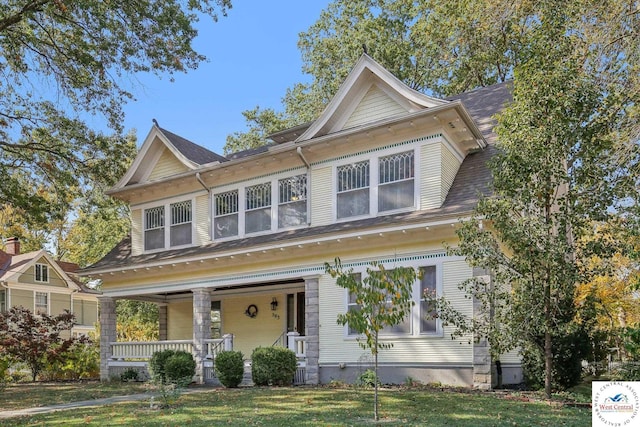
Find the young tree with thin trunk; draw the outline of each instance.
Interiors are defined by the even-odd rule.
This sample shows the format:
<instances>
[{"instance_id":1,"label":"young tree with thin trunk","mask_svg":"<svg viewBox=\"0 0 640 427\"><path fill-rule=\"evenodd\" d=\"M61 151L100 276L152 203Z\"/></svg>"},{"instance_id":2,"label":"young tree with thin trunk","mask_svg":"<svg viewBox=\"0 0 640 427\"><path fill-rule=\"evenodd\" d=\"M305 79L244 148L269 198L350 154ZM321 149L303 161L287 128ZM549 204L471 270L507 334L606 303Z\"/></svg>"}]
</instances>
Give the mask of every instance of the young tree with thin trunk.
<instances>
[{"instance_id":1,"label":"young tree with thin trunk","mask_svg":"<svg viewBox=\"0 0 640 427\"><path fill-rule=\"evenodd\" d=\"M347 290L357 306L357 308L338 315L337 323L341 325L347 325L349 329L360 335L357 339L359 345L364 349L369 349L374 359L375 382L374 387L374 419L378 422L378 354L379 350L392 347L392 342L380 340L380 332L386 328L396 326L408 317L414 304L412 297L412 291L415 281L420 277L420 273L411 267L396 267L392 269L386 269L382 263L372 262L363 278L353 273L353 269L344 269L338 257L332 265L325 263L325 271L336 279L337 285Z\"/></svg>"}]
</instances>

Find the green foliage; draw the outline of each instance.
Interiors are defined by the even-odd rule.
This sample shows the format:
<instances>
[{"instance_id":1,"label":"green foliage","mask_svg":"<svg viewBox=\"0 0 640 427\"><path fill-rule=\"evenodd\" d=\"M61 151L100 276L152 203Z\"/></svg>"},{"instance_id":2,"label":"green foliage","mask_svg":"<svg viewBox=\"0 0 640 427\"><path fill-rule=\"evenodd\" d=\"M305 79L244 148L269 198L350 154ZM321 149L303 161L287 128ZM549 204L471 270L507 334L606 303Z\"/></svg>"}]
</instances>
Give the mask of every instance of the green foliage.
<instances>
[{"instance_id":1,"label":"green foliage","mask_svg":"<svg viewBox=\"0 0 640 427\"><path fill-rule=\"evenodd\" d=\"M628 358L632 361L640 362L640 326L635 327L628 327L624 330L622 334L623 344L624 348L628 355Z\"/></svg>"},{"instance_id":2,"label":"green foliage","mask_svg":"<svg viewBox=\"0 0 640 427\"><path fill-rule=\"evenodd\" d=\"M196 365L195 361L190 353L183 351L176 351L175 354L169 356L164 363L164 371L166 379L168 382L180 385L185 386L192 382L193 377L195 374L195 369Z\"/></svg>"},{"instance_id":3,"label":"green foliage","mask_svg":"<svg viewBox=\"0 0 640 427\"><path fill-rule=\"evenodd\" d=\"M159 314L157 304L148 302L131 300L118 300L116 304L117 328L117 337L119 341L153 341L158 339L159 333Z\"/></svg>"},{"instance_id":4,"label":"green foliage","mask_svg":"<svg viewBox=\"0 0 640 427\"><path fill-rule=\"evenodd\" d=\"M22 307L11 307L9 311L0 313L0 357L10 357L15 360L23 362L30 368L33 382L47 365L64 362L68 351L76 344L87 343L91 341L85 337L76 338L70 336L70 331L75 323L75 316L66 310L61 314L54 316L43 314L34 315L31 311Z\"/></svg>"},{"instance_id":5,"label":"green foliage","mask_svg":"<svg viewBox=\"0 0 640 427\"><path fill-rule=\"evenodd\" d=\"M196 68L205 58L194 50L192 44L198 32L193 24L206 15L216 19L218 13L226 14L231 5L230 0L177 1L173 0L122 2L87 1L79 2L9 0L4 2L0 20L0 70L4 82L0 90L0 188L0 205L12 205L34 229L65 218L64 214L75 200L84 196L85 186L95 181L111 186L123 174L130 154L122 129L124 105L134 97L136 73L172 74ZM84 118L102 121L115 133L111 137L91 130Z\"/></svg>"},{"instance_id":6,"label":"green foliage","mask_svg":"<svg viewBox=\"0 0 640 427\"><path fill-rule=\"evenodd\" d=\"M360 387L373 388L380 385L380 380L378 379L375 370L367 369L359 375L356 381L356 385Z\"/></svg>"},{"instance_id":7,"label":"green foliage","mask_svg":"<svg viewBox=\"0 0 640 427\"><path fill-rule=\"evenodd\" d=\"M130 367L125 370L120 376L120 380L123 382L127 382L131 381L136 382L140 380L140 378L138 370Z\"/></svg>"},{"instance_id":8,"label":"green foliage","mask_svg":"<svg viewBox=\"0 0 640 427\"><path fill-rule=\"evenodd\" d=\"M214 367L216 376L222 385L228 388L236 388L242 381L244 373L244 361L242 352L238 351L222 351L216 355L214 363L216 363Z\"/></svg>"},{"instance_id":9,"label":"green foliage","mask_svg":"<svg viewBox=\"0 0 640 427\"><path fill-rule=\"evenodd\" d=\"M154 382L161 384L175 384L179 386L185 386L189 384L195 374L195 361L190 353L180 350L167 349L160 351L154 353L149 362L149 369Z\"/></svg>"},{"instance_id":10,"label":"green foliage","mask_svg":"<svg viewBox=\"0 0 640 427\"><path fill-rule=\"evenodd\" d=\"M284 119L283 114L278 113L271 109L261 109L258 105L255 109L242 112L248 124L249 128L247 132L236 132L232 135L227 135L224 151L225 155L245 150L257 148L263 146L267 143L266 138L271 134L288 127L289 123Z\"/></svg>"},{"instance_id":11,"label":"green foliage","mask_svg":"<svg viewBox=\"0 0 640 427\"><path fill-rule=\"evenodd\" d=\"M590 342L585 331L574 325L574 330L563 333L552 335L553 356L552 389L564 391L580 383L582 378L582 361L586 359L589 349ZM544 389L545 385L545 370L544 337L539 337L536 345L529 345L522 350L522 363L524 378L528 387L535 390Z\"/></svg>"},{"instance_id":12,"label":"green foliage","mask_svg":"<svg viewBox=\"0 0 640 427\"><path fill-rule=\"evenodd\" d=\"M9 359L4 357L0 357L0 392L2 392L6 386L10 381L9 368L11 365Z\"/></svg>"},{"instance_id":13,"label":"green foliage","mask_svg":"<svg viewBox=\"0 0 640 427\"><path fill-rule=\"evenodd\" d=\"M342 266L340 259L336 258L333 266L325 262L325 271L335 278L338 286L346 289L350 294L355 296L355 301L359 308L337 316L337 323L341 325L347 325L358 333L364 335L364 339L359 336L357 340L362 349L368 349L374 357L374 373L376 377L374 384L374 419L378 421L378 350L392 347L392 342L380 342L379 337L380 332L386 327L397 325L411 313L411 309L414 304L412 297L413 284L421 277L421 273L410 267L397 267L391 270L387 270L382 263L374 262L367 268L365 277L360 281L351 269L345 270Z\"/></svg>"},{"instance_id":14,"label":"green foliage","mask_svg":"<svg viewBox=\"0 0 640 427\"><path fill-rule=\"evenodd\" d=\"M100 360L99 346L95 343L75 343L57 360L52 361L46 365L41 374L44 380L74 380L95 379L99 378Z\"/></svg>"},{"instance_id":15,"label":"green foliage","mask_svg":"<svg viewBox=\"0 0 640 427\"><path fill-rule=\"evenodd\" d=\"M297 360L294 352L286 348L280 347L257 347L252 353L252 380L257 385L287 386L292 384L297 367Z\"/></svg>"},{"instance_id":16,"label":"green foliage","mask_svg":"<svg viewBox=\"0 0 640 427\"><path fill-rule=\"evenodd\" d=\"M620 366L613 370L611 377L612 380L617 381L640 381L640 362L625 362Z\"/></svg>"}]
</instances>

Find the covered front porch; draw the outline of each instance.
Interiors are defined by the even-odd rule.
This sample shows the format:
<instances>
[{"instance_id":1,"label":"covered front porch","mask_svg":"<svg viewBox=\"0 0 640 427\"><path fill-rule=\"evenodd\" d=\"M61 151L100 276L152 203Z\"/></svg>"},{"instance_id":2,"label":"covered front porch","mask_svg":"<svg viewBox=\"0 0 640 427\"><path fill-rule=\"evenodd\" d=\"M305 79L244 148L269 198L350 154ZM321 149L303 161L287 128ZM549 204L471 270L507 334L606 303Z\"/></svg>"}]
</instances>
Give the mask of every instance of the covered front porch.
<instances>
[{"instance_id":1,"label":"covered front porch","mask_svg":"<svg viewBox=\"0 0 640 427\"><path fill-rule=\"evenodd\" d=\"M193 380L198 383L216 383L214 369L216 355L223 351L234 350L242 352L249 372L251 352L257 347L274 346L286 347L294 351L298 359L298 368L294 383L299 384L318 384L318 278L314 277L287 280L278 282L195 288L187 291L159 294L117 295L117 292L107 292L100 299L101 307L100 316L101 380L117 378L128 369L135 369L141 378L148 377L148 361L155 352L167 349L182 350L192 354L196 362L196 374ZM119 342L116 337L116 299L127 298L157 303L159 318L159 341Z\"/></svg>"}]
</instances>

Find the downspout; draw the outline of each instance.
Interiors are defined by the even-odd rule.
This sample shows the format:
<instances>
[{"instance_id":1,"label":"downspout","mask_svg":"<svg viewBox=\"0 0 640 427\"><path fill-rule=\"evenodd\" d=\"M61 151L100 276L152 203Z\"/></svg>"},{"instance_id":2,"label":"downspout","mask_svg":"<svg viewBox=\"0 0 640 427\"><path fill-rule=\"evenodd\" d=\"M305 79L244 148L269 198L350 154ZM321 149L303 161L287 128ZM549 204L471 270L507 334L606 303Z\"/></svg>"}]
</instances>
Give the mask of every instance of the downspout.
<instances>
[{"instance_id":1,"label":"downspout","mask_svg":"<svg viewBox=\"0 0 640 427\"><path fill-rule=\"evenodd\" d=\"M311 166L310 164L302 152L302 147L298 146L296 150L297 153L305 165L307 169L307 225L311 225L311 218L310 207L311 203L310 202L309 197L311 186L311 176L310 172Z\"/></svg>"},{"instance_id":2,"label":"downspout","mask_svg":"<svg viewBox=\"0 0 640 427\"><path fill-rule=\"evenodd\" d=\"M202 179L201 176L200 172L196 172L195 177L196 179L206 191L210 194L210 190Z\"/></svg>"}]
</instances>

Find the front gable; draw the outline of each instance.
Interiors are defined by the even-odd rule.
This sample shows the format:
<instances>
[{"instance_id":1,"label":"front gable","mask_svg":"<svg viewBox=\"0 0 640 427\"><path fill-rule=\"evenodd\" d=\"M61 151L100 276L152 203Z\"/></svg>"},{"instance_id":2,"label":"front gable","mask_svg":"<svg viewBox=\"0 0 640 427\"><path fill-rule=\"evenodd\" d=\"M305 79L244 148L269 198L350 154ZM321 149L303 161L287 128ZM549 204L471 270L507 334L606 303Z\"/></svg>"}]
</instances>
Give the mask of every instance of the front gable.
<instances>
[{"instance_id":1,"label":"front gable","mask_svg":"<svg viewBox=\"0 0 640 427\"><path fill-rule=\"evenodd\" d=\"M19 285L35 285L60 288L67 288L73 290L79 290L79 288L73 281L45 251L41 250L36 252L28 253L14 257L14 261L11 266L11 270L13 274L6 278L7 282Z\"/></svg>"},{"instance_id":2,"label":"front gable","mask_svg":"<svg viewBox=\"0 0 640 427\"><path fill-rule=\"evenodd\" d=\"M448 101L430 97L412 89L407 86L367 55L363 54L335 95L318 119L295 141L298 142L333 133L361 125L374 123L381 120L416 112L426 109L448 104Z\"/></svg>"},{"instance_id":3,"label":"front gable","mask_svg":"<svg viewBox=\"0 0 640 427\"><path fill-rule=\"evenodd\" d=\"M145 180L149 182L159 180L163 178L192 170L188 167L172 153L169 149L165 148L160 151L160 156L156 161L148 176Z\"/></svg>"}]
</instances>

